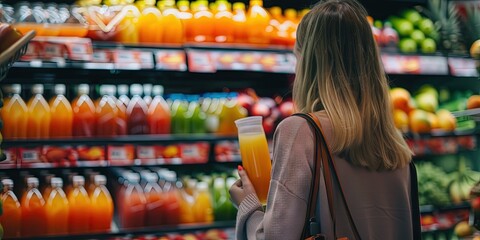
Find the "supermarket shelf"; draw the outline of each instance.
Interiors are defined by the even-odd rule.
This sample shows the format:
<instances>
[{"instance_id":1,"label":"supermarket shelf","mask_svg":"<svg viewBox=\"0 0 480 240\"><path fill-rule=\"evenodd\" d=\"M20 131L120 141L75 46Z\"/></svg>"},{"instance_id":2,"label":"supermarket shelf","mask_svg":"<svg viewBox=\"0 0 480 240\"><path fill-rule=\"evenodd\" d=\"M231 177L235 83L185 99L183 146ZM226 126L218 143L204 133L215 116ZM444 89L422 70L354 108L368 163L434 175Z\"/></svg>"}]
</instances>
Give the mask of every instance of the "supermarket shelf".
<instances>
[{"instance_id":1,"label":"supermarket shelf","mask_svg":"<svg viewBox=\"0 0 480 240\"><path fill-rule=\"evenodd\" d=\"M215 143L221 141L229 141L238 140L238 136L226 135L198 134L180 134L176 135L133 135L113 137L77 138L69 138L47 139L30 139L8 140L4 140L1 147L30 146L57 145L96 145L119 144L141 144L164 143L181 143L204 142Z\"/></svg>"},{"instance_id":2,"label":"supermarket shelf","mask_svg":"<svg viewBox=\"0 0 480 240\"><path fill-rule=\"evenodd\" d=\"M448 132L440 130L435 130L430 133L412 133L410 132L405 134L405 137L409 139L424 139L428 138L447 137L458 137L465 136L480 135L480 131L479 131L475 129L470 129L468 130L462 130L450 132Z\"/></svg>"},{"instance_id":3,"label":"supermarket shelf","mask_svg":"<svg viewBox=\"0 0 480 240\"><path fill-rule=\"evenodd\" d=\"M420 213L422 214L426 214L436 212L444 212L449 211L464 210L469 209L471 208L470 203L466 202L464 202L459 204L442 207L436 207L432 205L428 205L420 206Z\"/></svg>"},{"instance_id":4,"label":"supermarket shelf","mask_svg":"<svg viewBox=\"0 0 480 240\"><path fill-rule=\"evenodd\" d=\"M185 224L174 226L157 227L153 228L147 228L127 230L123 230L113 231L109 233L97 233L81 235L75 235L53 236L45 236L34 238L28 238L31 239L91 239L109 239L113 237L118 237L132 235L144 235L153 234L158 235L174 233L189 233L199 231L207 231L211 229L220 229L235 228L235 221L225 221L223 222L216 222L212 224Z\"/></svg>"}]
</instances>

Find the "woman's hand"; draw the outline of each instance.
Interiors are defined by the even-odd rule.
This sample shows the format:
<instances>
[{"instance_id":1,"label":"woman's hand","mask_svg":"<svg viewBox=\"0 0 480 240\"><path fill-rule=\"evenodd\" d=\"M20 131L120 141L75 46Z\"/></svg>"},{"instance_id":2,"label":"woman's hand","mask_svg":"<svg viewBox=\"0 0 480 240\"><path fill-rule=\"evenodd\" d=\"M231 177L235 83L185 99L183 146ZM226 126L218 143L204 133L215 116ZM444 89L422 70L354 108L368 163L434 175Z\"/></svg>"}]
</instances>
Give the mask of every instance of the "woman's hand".
<instances>
[{"instance_id":1,"label":"woman's hand","mask_svg":"<svg viewBox=\"0 0 480 240\"><path fill-rule=\"evenodd\" d=\"M229 192L231 197L231 200L235 207L239 208L238 207L245 197L252 193L256 195L256 193L253 185L248 177L247 173L246 172L243 168L242 166L238 166L238 171L240 178L240 179L235 182L230 188Z\"/></svg>"}]
</instances>

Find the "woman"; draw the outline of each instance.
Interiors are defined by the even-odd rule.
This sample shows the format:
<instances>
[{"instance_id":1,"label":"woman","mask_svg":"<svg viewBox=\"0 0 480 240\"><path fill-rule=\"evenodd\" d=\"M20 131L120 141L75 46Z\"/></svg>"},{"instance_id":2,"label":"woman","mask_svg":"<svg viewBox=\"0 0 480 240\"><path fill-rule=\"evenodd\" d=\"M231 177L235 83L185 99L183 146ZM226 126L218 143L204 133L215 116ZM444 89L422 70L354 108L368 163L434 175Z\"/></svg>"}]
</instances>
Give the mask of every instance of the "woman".
<instances>
[{"instance_id":1,"label":"woman","mask_svg":"<svg viewBox=\"0 0 480 240\"><path fill-rule=\"evenodd\" d=\"M298 112L305 113L313 112L319 119L329 147L333 153L339 177L356 226L362 239L374 240L395 239L404 240L413 239L412 214L410 203L410 171L408 166L411 160L412 153L399 132L395 129L389 97L389 87L367 17L367 11L356 0L327 0L316 5L302 20L298 27L295 54L297 58L296 77L293 88L293 98ZM266 208L264 210L245 171L239 166L240 179L230 189L232 201L238 206L236 233L237 239L274 239L291 240L300 239L304 225L314 162L314 135L306 120L297 116L291 116L280 123L274 136L272 176ZM329 213L323 178L320 178L319 207L317 214L323 234L327 234L327 239L334 239L332 223ZM355 239L343 205L334 203L337 221L337 235ZM339 192L334 192L336 203L340 197Z\"/></svg>"}]
</instances>

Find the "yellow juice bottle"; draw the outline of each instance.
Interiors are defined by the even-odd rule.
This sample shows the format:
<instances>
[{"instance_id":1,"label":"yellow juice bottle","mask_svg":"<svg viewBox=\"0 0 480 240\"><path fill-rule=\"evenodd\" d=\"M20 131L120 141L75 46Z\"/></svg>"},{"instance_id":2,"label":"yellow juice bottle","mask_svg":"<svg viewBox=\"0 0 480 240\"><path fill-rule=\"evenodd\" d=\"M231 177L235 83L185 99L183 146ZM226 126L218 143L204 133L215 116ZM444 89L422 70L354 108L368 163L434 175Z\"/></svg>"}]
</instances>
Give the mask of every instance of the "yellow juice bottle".
<instances>
[{"instance_id":1,"label":"yellow juice bottle","mask_svg":"<svg viewBox=\"0 0 480 240\"><path fill-rule=\"evenodd\" d=\"M268 145L262 125L262 117L257 116L253 117L249 117L240 119L235 122L237 126L241 157L243 166L247 173L255 189L261 203L266 204L271 174L271 163Z\"/></svg>"},{"instance_id":2,"label":"yellow juice bottle","mask_svg":"<svg viewBox=\"0 0 480 240\"><path fill-rule=\"evenodd\" d=\"M210 223L214 221L213 210L213 203L211 195L209 192L208 184L205 182L200 182L197 184L197 188L198 194L197 194L195 203L193 207L194 208L195 220L198 223Z\"/></svg>"}]
</instances>

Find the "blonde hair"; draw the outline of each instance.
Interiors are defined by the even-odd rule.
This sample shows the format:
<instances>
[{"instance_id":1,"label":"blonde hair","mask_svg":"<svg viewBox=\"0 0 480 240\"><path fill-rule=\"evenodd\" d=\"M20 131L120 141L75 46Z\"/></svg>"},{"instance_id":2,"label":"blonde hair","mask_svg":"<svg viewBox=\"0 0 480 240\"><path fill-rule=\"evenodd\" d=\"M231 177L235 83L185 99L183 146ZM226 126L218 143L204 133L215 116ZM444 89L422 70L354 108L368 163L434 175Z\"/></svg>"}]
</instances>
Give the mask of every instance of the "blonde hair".
<instances>
[{"instance_id":1,"label":"blonde hair","mask_svg":"<svg viewBox=\"0 0 480 240\"><path fill-rule=\"evenodd\" d=\"M303 18L297 29L297 40L295 48L295 53L297 57L296 75L293 87L293 97L297 112L313 112L325 110L332 123L334 136L329 144L333 152L351 161L354 165L366 167L373 170L390 169L397 169L405 166L411 161L412 153L399 131L395 128L393 119L392 108L389 97L389 86L367 17L367 12L361 4L354 0L328 0L319 3Z\"/></svg>"}]
</instances>

